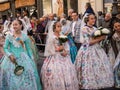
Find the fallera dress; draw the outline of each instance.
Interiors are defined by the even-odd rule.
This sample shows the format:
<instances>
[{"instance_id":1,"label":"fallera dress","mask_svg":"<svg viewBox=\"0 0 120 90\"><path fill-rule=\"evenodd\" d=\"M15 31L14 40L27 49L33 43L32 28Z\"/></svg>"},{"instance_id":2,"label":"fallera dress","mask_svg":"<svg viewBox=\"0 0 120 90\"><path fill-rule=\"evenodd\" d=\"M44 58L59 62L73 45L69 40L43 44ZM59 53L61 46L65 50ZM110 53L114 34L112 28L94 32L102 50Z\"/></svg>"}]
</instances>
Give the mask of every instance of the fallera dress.
<instances>
[{"instance_id":1,"label":"fallera dress","mask_svg":"<svg viewBox=\"0 0 120 90\"><path fill-rule=\"evenodd\" d=\"M91 27L91 28L87 26L84 26L82 29L83 41L81 42L83 42L81 47L78 52L75 63L76 68L77 72L78 79L79 83L80 89L92 89L92 90L105 88L112 87L114 84L113 74L111 64L110 66L110 61L108 59L106 54L103 49L103 48L100 47L99 43L98 43L91 45L89 43L91 38L93 34L96 29L97 28Z\"/></svg>"},{"instance_id":2,"label":"fallera dress","mask_svg":"<svg viewBox=\"0 0 120 90\"><path fill-rule=\"evenodd\" d=\"M115 82L115 86L116 88L120 88L120 34L119 36L116 32L113 36L113 38L116 42L115 41L118 52L115 62L114 67L113 66L114 70Z\"/></svg>"},{"instance_id":3,"label":"fallera dress","mask_svg":"<svg viewBox=\"0 0 120 90\"><path fill-rule=\"evenodd\" d=\"M22 33L21 37L19 39L23 42L24 46L23 48L22 44L17 41L18 39L9 34L6 37L6 38L4 46L5 55L2 62L0 66L1 70L1 77L2 81L0 86L0 90L42 90L41 87L40 81L38 80L40 80L38 74L36 66L33 60L34 59L33 56L30 46L30 41L27 35L26 35ZM14 74L15 64L11 62L9 58L8 58L10 55L14 55L15 59L16 57L16 62L20 65L24 67L24 69L23 73L19 76L18 76Z\"/></svg>"},{"instance_id":4,"label":"fallera dress","mask_svg":"<svg viewBox=\"0 0 120 90\"><path fill-rule=\"evenodd\" d=\"M43 86L43 90L79 90L77 77L75 67L73 63L72 65L71 59L69 53L69 46L67 42L63 44L63 45L65 49L68 53L68 55L67 56L63 56L62 57L61 52L53 51L51 51L51 49L50 50L51 52L51 56L50 53L49 56L47 56L42 67L41 72ZM50 49L51 47L52 49L53 48L52 50L56 50L55 49L55 47L60 45L59 42L58 38L54 35L53 38L53 40L51 40L52 44L50 44ZM47 51L49 52L49 50Z\"/></svg>"}]
</instances>

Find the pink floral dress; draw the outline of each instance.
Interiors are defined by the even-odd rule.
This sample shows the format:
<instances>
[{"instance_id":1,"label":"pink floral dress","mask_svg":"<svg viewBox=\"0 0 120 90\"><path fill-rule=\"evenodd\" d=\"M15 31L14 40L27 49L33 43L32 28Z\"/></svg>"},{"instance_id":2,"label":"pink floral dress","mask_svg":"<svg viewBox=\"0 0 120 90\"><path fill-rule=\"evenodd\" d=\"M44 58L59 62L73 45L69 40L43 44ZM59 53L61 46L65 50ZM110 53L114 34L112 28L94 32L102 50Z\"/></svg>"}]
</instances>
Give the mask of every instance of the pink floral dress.
<instances>
[{"instance_id":1,"label":"pink floral dress","mask_svg":"<svg viewBox=\"0 0 120 90\"><path fill-rule=\"evenodd\" d=\"M76 66L77 74L79 82L80 89L91 89L95 90L96 89L100 89L110 87L112 87L114 84L113 74L111 66L106 54L102 48L100 47L99 43L93 44L94 45L89 45L89 43L93 33L93 32L97 29L93 27L91 28L87 26L86 26L82 28L83 42L81 47L78 52L76 59L75 66Z\"/></svg>"},{"instance_id":2,"label":"pink floral dress","mask_svg":"<svg viewBox=\"0 0 120 90\"><path fill-rule=\"evenodd\" d=\"M64 56L61 55L61 53L56 51L55 54L48 56L45 60L41 70L42 80L43 86L43 90L79 90L77 76L74 64L72 64L70 57L69 50L69 46L66 42L65 45L63 45L65 49L68 53L68 55L64 57ZM54 39L52 43L54 43L54 45L55 47L59 45L59 42L56 36L54 36L54 38L52 39Z\"/></svg>"}]
</instances>

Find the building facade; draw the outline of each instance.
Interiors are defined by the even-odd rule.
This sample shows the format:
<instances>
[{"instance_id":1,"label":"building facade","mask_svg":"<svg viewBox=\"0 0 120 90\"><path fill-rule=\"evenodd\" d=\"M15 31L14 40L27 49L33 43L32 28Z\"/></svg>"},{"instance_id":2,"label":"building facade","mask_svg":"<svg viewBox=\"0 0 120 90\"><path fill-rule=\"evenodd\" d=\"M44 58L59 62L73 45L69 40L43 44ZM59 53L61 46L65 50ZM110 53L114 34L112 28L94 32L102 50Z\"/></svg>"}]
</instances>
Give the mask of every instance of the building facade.
<instances>
[{"instance_id":1,"label":"building facade","mask_svg":"<svg viewBox=\"0 0 120 90\"><path fill-rule=\"evenodd\" d=\"M88 2L90 2L92 7L96 14L97 14L98 11L103 11L103 0L78 0L78 12L82 14L85 12L85 4Z\"/></svg>"},{"instance_id":2,"label":"building facade","mask_svg":"<svg viewBox=\"0 0 120 90\"><path fill-rule=\"evenodd\" d=\"M85 4L88 2L90 2L96 14L97 14L98 11L101 11L106 13L107 12L111 12L112 10L113 4L115 1L118 2L120 2L120 0L28 0L26 2L22 2L25 0L0 0L0 5L4 4L4 3L8 2L10 3L10 7L8 11L8 9L2 11L2 13L0 12L0 17L3 13L4 14L12 13L13 16L15 16L15 10L21 10L22 12L23 8L24 8L28 9L31 15L33 11L34 12L35 9L37 13L37 16L38 18L42 16L43 15L45 15L51 13L55 13L59 16L63 13L67 14L68 9L73 8L76 12L77 10L79 14L83 14L85 11ZM118 5L118 9L120 12L120 5L119 3L116 5ZM30 2L35 2L31 4ZM1 9L0 7L0 11L1 10ZM17 5L16 3L17 1ZM0 6L2 7L4 6ZM2 10L3 9L4 9L3 7Z\"/></svg>"}]
</instances>

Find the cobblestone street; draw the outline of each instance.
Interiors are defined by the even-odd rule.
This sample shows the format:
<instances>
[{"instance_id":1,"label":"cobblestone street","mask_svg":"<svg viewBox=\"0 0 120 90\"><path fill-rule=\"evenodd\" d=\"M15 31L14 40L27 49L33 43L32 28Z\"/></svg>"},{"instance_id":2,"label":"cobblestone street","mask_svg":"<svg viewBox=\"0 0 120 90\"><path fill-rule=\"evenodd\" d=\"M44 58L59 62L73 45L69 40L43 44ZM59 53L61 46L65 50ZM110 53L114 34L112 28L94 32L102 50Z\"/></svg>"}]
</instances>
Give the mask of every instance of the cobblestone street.
<instances>
[{"instance_id":1,"label":"cobblestone street","mask_svg":"<svg viewBox=\"0 0 120 90\"><path fill-rule=\"evenodd\" d=\"M40 60L37 61L37 64L38 72L40 75L40 71L44 61L45 57L44 58L44 53L42 52L38 53L40 54Z\"/></svg>"}]
</instances>

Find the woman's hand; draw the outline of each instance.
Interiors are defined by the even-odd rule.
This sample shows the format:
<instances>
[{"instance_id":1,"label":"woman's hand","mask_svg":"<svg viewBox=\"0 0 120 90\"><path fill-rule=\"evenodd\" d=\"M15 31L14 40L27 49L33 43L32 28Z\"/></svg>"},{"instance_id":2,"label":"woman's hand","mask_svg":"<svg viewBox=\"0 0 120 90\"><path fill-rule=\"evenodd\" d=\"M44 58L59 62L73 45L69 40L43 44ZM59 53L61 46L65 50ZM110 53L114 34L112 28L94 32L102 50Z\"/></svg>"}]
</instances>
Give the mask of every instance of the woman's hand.
<instances>
[{"instance_id":1,"label":"woman's hand","mask_svg":"<svg viewBox=\"0 0 120 90\"><path fill-rule=\"evenodd\" d=\"M100 40L104 40L106 37L106 35L101 36L99 38Z\"/></svg>"},{"instance_id":2,"label":"woman's hand","mask_svg":"<svg viewBox=\"0 0 120 90\"><path fill-rule=\"evenodd\" d=\"M67 52L65 50L60 54L65 57L66 55L67 57Z\"/></svg>"},{"instance_id":3,"label":"woman's hand","mask_svg":"<svg viewBox=\"0 0 120 90\"><path fill-rule=\"evenodd\" d=\"M92 38L92 40L103 40L107 37L104 35L103 36L95 37L97 38Z\"/></svg>"},{"instance_id":4,"label":"woman's hand","mask_svg":"<svg viewBox=\"0 0 120 90\"><path fill-rule=\"evenodd\" d=\"M62 46L63 45L59 46L56 47L56 51L58 51L58 52L63 50L65 48Z\"/></svg>"},{"instance_id":5,"label":"woman's hand","mask_svg":"<svg viewBox=\"0 0 120 90\"><path fill-rule=\"evenodd\" d=\"M12 63L15 63L15 59L16 60L14 56L12 55L9 56L9 57Z\"/></svg>"},{"instance_id":6,"label":"woman's hand","mask_svg":"<svg viewBox=\"0 0 120 90\"><path fill-rule=\"evenodd\" d=\"M96 38L93 38L91 39L89 44L92 45L101 41L105 39L107 37L104 35Z\"/></svg>"}]
</instances>

